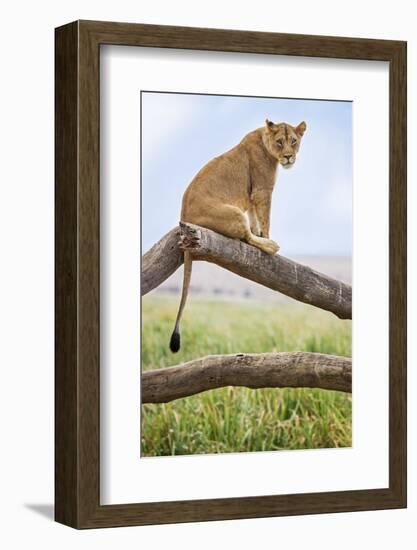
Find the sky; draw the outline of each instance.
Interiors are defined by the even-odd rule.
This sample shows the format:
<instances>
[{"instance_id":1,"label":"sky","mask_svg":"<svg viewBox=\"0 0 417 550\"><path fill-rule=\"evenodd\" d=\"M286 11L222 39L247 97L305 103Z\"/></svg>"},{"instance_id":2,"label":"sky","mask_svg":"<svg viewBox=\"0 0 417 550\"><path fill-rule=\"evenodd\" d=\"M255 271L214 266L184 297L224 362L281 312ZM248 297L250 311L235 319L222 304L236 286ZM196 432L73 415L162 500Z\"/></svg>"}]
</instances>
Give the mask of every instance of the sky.
<instances>
[{"instance_id":1,"label":"sky","mask_svg":"<svg viewBox=\"0 0 417 550\"><path fill-rule=\"evenodd\" d=\"M280 254L288 256L305 255L328 255L351 256L352 250L352 102L297 99L263 98L148 92L141 92L142 175L142 247L144 253L179 221L182 195L194 176L208 161L234 147L247 133L263 125L266 118L275 122L286 122L295 125L304 120L308 124L294 167L289 170L279 169L272 200L271 223L271 236L281 247Z\"/></svg>"}]
</instances>

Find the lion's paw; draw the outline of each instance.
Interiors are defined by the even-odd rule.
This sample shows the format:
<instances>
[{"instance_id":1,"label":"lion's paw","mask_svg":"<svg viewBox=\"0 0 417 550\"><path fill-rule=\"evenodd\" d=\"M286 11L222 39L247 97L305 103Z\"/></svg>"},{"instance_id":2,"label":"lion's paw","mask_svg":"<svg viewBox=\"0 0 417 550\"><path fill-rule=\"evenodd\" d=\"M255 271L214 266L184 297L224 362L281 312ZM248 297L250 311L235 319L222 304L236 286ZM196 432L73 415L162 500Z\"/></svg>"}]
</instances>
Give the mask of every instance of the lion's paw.
<instances>
[{"instance_id":1,"label":"lion's paw","mask_svg":"<svg viewBox=\"0 0 417 550\"><path fill-rule=\"evenodd\" d=\"M267 253L271 255L275 254L279 251L280 247L275 241L269 239L265 239L265 243L263 245L263 250Z\"/></svg>"}]
</instances>

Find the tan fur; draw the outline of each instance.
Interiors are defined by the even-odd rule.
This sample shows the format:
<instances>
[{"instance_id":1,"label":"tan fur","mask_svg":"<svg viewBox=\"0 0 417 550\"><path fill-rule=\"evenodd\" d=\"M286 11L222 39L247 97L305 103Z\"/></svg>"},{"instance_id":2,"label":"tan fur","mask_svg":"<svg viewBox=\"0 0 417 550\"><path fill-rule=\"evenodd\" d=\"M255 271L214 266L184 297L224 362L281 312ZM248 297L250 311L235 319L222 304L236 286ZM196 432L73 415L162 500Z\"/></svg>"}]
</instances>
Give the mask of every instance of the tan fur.
<instances>
[{"instance_id":1,"label":"tan fur","mask_svg":"<svg viewBox=\"0 0 417 550\"><path fill-rule=\"evenodd\" d=\"M232 238L243 240L269 254L275 254L279 249L278 244L269 238L271 201L279 163L285 168L293 167L300 145L301 139L306 129L306 122L301 122L296 128L286 123L273 123L267 120L264 127L255 130L246 135L238 145L222 155L213 159L202 168L190 183L183 196L181 215L181 221L196 224ZM187 254L185 260L185 274L181 302L170 346L172 351L178 351L180 346L179 325L186 300L191 272L191 257Z\"/></svg>"},{"instance_id":2,"label":"tan fur","mask_svg":"<svg viewBox=\"0 0 417 550\"><path fill-rule=\"evenodd\" d=\"M269 239L271 198L275 183L278 163L285 167L293 166L300 145L300 141L307 125L303 122L296 127L283 123L276 124L266 121L265 127L257 129L247 134L237 146L220 156L213 159L200 170L188 187L183 197L181 216L181 221L196 224L213 230L226 236L243 240L270 254L275 254L280 247L273 241Z\"/></svg>"}]
</instances>

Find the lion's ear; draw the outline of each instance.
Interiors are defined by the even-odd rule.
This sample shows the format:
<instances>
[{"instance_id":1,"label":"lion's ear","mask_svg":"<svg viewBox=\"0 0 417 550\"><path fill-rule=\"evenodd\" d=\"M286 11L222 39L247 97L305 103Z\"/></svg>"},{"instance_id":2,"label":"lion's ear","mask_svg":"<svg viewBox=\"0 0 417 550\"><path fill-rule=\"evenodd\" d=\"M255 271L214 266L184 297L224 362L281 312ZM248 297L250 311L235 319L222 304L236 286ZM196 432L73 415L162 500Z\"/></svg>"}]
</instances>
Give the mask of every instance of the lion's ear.
<instances>
[{"instance_id":1,"label":"lion's ear","mask_svg":"<svg viewBox=\"0 0 417 550\"><path fill-rule=\"evenodd\" d=\"M273 122L268 120L267 118L265 121L265 126L267 130L271 130L273 128L274 124Z\"/></svg>"},{"instance_id":2,"label":"lion's ear","mask_svg":"<svg viewBox=\"0 0 417 550\"><path fill-rule=\"evenodd\" d=\"M300 137L303 136L306 130L307 126L305 122L303 120L296 128L295 130L296 132Z\"/></svg>"}]
</instances>

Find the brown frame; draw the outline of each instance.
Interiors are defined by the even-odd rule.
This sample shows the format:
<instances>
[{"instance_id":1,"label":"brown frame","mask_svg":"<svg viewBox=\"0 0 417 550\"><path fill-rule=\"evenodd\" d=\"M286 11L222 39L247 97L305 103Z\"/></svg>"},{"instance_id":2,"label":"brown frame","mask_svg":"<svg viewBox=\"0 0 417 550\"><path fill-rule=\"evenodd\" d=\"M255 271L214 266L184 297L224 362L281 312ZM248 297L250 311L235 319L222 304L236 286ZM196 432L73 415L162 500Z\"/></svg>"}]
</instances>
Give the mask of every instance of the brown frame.
<instances>
[{"instance_id":1,"label":"brown frame","mask_svg":"<svg viewBox=\"0 0 417 550\"><path fill-rule=\"evenodd\" d=\"M56 29L56 97L56 277L55 464L55 521L77 528L90 528L274 516L399 508L406 507L406 42L393 41L148 25L85 21L77 21ZM100 505L99 493L99 234L99 55L101 44L107 44L334 58L389 61L390 97L390 164L389 203L390 209L389 324L389 488L319 493L118 505Z\"/></svg>"}]
</instances>

